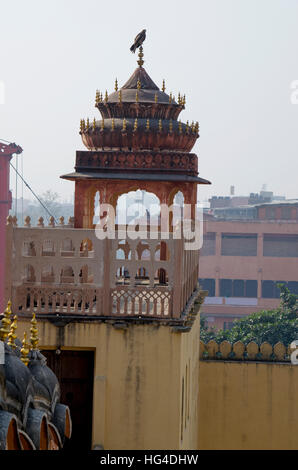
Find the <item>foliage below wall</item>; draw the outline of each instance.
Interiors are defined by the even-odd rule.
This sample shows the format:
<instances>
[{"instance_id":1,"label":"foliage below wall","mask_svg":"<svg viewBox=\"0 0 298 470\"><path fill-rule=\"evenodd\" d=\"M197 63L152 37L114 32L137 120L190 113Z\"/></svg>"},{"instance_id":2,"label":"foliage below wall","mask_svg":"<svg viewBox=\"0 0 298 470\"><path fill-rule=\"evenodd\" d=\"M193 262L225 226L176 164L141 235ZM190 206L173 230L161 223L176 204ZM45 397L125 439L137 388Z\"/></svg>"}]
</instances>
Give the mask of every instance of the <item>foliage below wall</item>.
<instances>
[{"instance_id":1,"label":"foliage below wall","mask_svg":"<svg viewBox=\"0 0 298 470\"><path fill-rule=\"evenodd\" d=\"M298 295L292 294L283 284L278 285L281 291L281 302L279 308L275 310L262 311L249 315L242 319L235 321L233 327L229 330L218 330L217 332L213 329L208 329L205 318L201 317L201 331L200 336L202 341L205 343L212 339L219 343L225 340L234 343L241 340L244 344L254 341L259 345L265 341L273 345L280 342L287 346L293 341L298 339Z\"/></svg>"}]
</instances>

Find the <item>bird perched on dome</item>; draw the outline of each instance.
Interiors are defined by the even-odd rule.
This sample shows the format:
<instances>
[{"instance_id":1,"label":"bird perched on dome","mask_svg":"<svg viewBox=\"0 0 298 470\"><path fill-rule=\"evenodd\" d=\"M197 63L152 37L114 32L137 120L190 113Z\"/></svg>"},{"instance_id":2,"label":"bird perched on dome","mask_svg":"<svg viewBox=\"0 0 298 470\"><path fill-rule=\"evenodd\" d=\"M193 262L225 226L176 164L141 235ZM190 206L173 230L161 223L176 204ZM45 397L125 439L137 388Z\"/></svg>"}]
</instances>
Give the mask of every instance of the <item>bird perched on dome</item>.
<instances>
[{"instance_id":1,"label":"bird perched on dome","mask_svg":"<svg viewBox=\"0 0 298 470\"><path fill-rule=\"evenodd\" d=\"M143 29L135 38L133 45L130 48L130 50L134 53L137 48L141 46L144 41L146 37L146 29Z\"/></svg>"}]
</instances>

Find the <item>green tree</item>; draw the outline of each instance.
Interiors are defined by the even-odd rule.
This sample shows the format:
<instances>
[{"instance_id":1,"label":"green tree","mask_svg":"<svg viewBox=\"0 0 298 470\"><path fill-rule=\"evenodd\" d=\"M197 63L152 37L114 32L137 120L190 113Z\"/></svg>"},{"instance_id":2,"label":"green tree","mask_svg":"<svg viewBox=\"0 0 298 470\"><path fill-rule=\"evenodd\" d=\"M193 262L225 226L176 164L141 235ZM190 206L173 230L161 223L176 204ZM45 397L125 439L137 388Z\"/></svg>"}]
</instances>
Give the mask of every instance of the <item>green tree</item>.
<instances>
[{"instance_id":1,"label":"green tree","mask_svg":"<svg viewBox=\"0 0 298 470\"><path fill-rule=\"evenodd\" d=\"M287 346L294 340L298 339L298 296L290 293L289 289L282 284L278 285L281 292L281 299L280 306L274 310L264 310L247 316L239 320L235 321L233 327L229 330L208 330L205 319L201 319L201 337L202 341L207 342L212 339L219 343L225 339L233 343L239 340L246 344L253 340L259 344L266 341L271 344L275 344L280 341Z\"/></svg>"}]
</instances>

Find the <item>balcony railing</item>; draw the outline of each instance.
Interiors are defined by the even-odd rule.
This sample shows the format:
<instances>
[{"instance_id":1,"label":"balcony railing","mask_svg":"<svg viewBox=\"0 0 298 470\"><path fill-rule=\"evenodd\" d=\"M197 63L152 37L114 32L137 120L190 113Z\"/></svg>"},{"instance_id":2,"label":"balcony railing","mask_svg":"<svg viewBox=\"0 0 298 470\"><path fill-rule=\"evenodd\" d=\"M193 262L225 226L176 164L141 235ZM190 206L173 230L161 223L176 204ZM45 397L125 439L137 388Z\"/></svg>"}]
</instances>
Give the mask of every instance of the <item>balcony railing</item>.
<instances>
[{"instance_id":1,"label":"balcony railing","mask_svg":"<svg viewBox=\"0 0 298 470\"><path fill-rule=\"evenodd\" d=\"M18 227L10 223L7 227L7 244L12 253L10 284L11 295L15 311L25 313L72 315L161 318L167 319L180 318L187 306L188 302L197 286L198 274L198 251L185 251L183 239L174 239L172 232L166 240L161 239L160 233L155 239L138 238L134 240L128 238L120 240L117 238L100 240L93 229L76 229L66 226L62 227Z\"/></svg>"}]
</instances>

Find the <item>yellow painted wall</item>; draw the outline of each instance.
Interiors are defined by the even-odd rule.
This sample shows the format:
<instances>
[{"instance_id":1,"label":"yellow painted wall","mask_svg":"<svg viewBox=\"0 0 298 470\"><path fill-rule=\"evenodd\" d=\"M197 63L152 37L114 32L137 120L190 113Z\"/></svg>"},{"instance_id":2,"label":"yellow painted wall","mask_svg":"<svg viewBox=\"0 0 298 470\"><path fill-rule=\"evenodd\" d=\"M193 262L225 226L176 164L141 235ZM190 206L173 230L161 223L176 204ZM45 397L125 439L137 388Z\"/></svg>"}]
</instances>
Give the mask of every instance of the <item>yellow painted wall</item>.
<instances>
[{"instance_id":1,"label":"yellow painted wall","mask_svg":"<svg viewBox=\"0 0 298 470\"><path fill-rule=\"evenodd\" d=\"M270 363L214 361L207 361L201 360L199 367L200 392L199 397L199 433L198 448L202 450L217 449L298 449L298 367L289 363Z\"/></svg>"},{"instance_id":2,"label":"yellow painted wall","mask_svg":"<svg viewBox=\"0 0 298 470\"><path fill-rule=\"evenodd\" d=\"M190 333L173 333L171 327L151 324L144 325L130 324L126 330L115 329L111 324L98 322L71 323L63 328L54 326L46 321L38 321L40 349L60 348L71 349L94 349L95 355L93 418L93 445L102 445L106 449L166 449L195 448L198 440L197 431L198 411L197 407L199 340L199 319L197 318ZM183 439L181 440L182 376L188 383L183 396L188 413L183 425ZM30 322L18 320L18 331L26 329L29 335ZM188 370L186 379L186 364Z\"/></svg>"}]
</instances>

